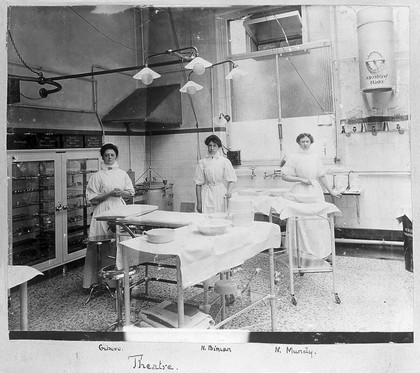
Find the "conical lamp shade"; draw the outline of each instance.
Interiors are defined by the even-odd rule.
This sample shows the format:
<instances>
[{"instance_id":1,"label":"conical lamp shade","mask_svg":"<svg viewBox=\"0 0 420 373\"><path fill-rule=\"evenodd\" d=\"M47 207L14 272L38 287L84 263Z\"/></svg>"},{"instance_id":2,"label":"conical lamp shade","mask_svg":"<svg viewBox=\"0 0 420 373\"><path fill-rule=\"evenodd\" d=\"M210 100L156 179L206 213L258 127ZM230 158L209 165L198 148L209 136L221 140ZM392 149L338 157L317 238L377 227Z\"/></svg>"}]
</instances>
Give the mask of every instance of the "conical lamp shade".
<instances>
[{"instance_id":1,"label":"conical lamp shade","mask_svg":"<svg viewBox=\"0 0 420 373\"><path fill-rule=\"evenodd\" d=\"M133 76L134 79L142 80L144 84L150 84L153 80L161 77L162 76L151 69L147 67L145 67ZM151 77L151 81L150 79Z\"/></svg>"},{"instance_id":2,"label":"conical lamp shade","mask_svg":"<svg viewBox=\"0 0 420 373\"><path fill-rule=\"evenodd\" d=\"M197 91L203 89L203 86L200 85L192 81L188 81L179 91L183 93L193 94Z\"/></svg>"},{"instance_id":3,"label":"conical lamp shade","mask_svg":"<svg viewBox=\"0 0 420 373\"><path fill-rule=\"evenodd\" d=\"M186 65L185 66L186 69L193 69L194 71L197 75L201 75L205 72L205 68L212 66L213 65L209 62L200 57L195 57L193 60Z\"/></svg>"},{"instance_id":4,"label":"conical lamp shade","mask_svg":"<svg viewBox=\"0 0 420 373\"><path fill-rule=\"evenodd\" d=\"M247 73L247 72L243 70L238 68L239 67L236 67L233 69L227 74L226 79L233 79L242 77L248 74Z\"/></svg>"}]
</instances>

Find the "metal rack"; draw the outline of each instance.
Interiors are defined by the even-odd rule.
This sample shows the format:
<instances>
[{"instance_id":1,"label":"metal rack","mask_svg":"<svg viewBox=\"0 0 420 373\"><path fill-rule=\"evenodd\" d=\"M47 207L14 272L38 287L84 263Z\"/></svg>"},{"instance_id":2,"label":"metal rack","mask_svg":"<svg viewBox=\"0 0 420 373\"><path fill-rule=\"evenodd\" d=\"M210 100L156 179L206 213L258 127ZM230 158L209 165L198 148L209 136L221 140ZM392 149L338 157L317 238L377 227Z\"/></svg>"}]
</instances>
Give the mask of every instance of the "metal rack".
<instances>
[{"instance_id":1,"label":"metal rack","mask_svg":"<svg viewBox=\"0 0 420 373\"><path fill-rule=\"evenodd\" d=\"M287 234L287 246L288 262L290 285L290 292L292 303L297 306L294 285L294 275L298 273L302 276L306 273L322 273L329 272L332 274L333 290L334 299L337 304L342 303L336 290L335 281L336 256L335 251L334 218L334 214L330 214L326 217L317 216L311 217L291 217L287 219L287 230L296 233L294 238L297 246L293 247L293 243L291 234ZM304 252L300 250L297 231L297 225L299 221L308 220L318 220L320 219L328 221L330 232L331 256L331 263L325 260ZM290 229L292 225L294 225L294 229Z\"/></svg>"}]
</instances>

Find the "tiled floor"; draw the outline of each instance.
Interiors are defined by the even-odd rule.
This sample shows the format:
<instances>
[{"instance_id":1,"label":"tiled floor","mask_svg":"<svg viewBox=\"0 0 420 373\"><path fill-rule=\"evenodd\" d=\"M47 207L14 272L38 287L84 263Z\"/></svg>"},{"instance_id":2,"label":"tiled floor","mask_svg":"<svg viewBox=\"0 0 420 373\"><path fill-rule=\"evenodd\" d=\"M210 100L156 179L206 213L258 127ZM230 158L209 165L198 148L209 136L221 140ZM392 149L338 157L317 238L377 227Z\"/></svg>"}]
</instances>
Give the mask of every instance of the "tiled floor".
<instances>
[{"instance_id":1,"label":"tiled floor","mask_svg":"<svg viewBox=\"0 0 420 373\"><path fill-rule=\"evenodd\" d=\"M278 277L276 304L277 312L276 331L287 332L413 332L413 273L406 271L402 260L389 260L344 256L338 256L335 276L336 288L341 300L341 304L336 304L332 290L332 273L308 273L302 276L294 274L294 282L297 305L292 304L289 292L289 270L284 263L285 255L276 255L275 269ZM70 266L65 276L58 272L30 284L28 293L29 299L29 330L36 331L44 330L61 331L106 331L108 325L115 320L115 301L108 295L104 294L85 305L87 297L82 290L82 262L77 266ZM261 269L252 281L252 291L265 292L268 288L268 256L263 253L247 261L232 277L238 285L244 286L257 267ZM248 328L249 324L267 322L249 330L256 331L270 331L270 309L267 304L261 304L233 320L226 328ZM150 286L150 294L161 300L167 299L176 300L176 285L153 282ZM144 291L143 287L133 288L131 310L132 319L138 324L140 310L151 307L154 303L139 299ZM19 305L18 292L15 288L11 294L11 307L9 307L9 330L19 330ZM191 288L186 291L186 299L190 299L190 303L199 302L199 289ZM246 298L237 297L235 303L228 308L229 315L248 302ZM217 320L220 307L217 301L212 308L210 314ZM174 276L170 269L165 269L156 274L159 276Z\"/></svg>"}]
</instances>

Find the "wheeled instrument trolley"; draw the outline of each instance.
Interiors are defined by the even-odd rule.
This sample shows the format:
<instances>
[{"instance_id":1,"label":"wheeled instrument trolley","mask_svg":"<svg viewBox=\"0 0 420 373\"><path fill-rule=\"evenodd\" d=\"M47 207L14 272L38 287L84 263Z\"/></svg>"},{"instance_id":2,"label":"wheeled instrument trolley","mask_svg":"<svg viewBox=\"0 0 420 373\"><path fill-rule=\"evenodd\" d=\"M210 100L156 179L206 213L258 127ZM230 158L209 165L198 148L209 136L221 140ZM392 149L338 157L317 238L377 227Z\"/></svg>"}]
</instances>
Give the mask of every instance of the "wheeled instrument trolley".
<instances>
[{"instance_id":1,"label":"wheeled instrument trolley","mask_svg":"<svg viewBox=\"0 0 420 373\"><path fill-rule=\"evenodd\" d=\"M295 296L294 281L294 274L298 273L303 276L306 273L312 273L331 272L333 285L333 293L336 303L340 304L341 302L335 287L335 272L336 264L335 247L334 224L334 216L332 212L326 216L299 217L295 216L287 218L287 246L288 262L290 281L290 293L293 305L297 305L297 301ZM319 219L328 221L330 231L331 261L328 261L321 258L318 258L306 252L302 251L300 246L297 227L300 221L304 221L319 220Z\"/></svg>"}]
</instances>

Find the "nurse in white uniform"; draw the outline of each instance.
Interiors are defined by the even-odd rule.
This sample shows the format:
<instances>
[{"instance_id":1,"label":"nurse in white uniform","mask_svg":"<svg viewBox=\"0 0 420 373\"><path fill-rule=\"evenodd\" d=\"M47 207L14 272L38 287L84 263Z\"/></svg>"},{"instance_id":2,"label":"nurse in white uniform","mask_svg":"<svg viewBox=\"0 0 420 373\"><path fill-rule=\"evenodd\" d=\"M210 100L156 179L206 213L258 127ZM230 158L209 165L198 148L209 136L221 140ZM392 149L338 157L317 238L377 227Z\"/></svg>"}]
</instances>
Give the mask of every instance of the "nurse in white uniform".
<instances>
[{"instance_id":1,"label":"nurse in white uniform","mask_svg":"<svg viewBox=\"0 0 420 373\"><path fill-rule=\"evenodd\" d=\"M336 190L331 188L326 178L326 173L323 167L320 159L316 153L310 150L311 144L315 141L310 133L303 133L297 136L296 141L299 145L299 152L286 157L286 163L282 170L282 179L286 181L294 183L290 194L303 195L314 198L314 202L325 202L322 185L333 197L341 198L341 193ZM318 258L326 258L331 254L330 237L330 232L327 220L300 220L297 225L297 233L300 244L299 248L303 251L307 252ZM286 233L291 235L293 241L295 236L290 230Z\"/></svg>"},{"instance_id":2,"label":"nurse in white uniform","mask_svg":"<svg viewBox=\"0 0 420 373\"><path fill-rule=\"evenodd\" d=\"M222 143L219 137L215 135L211 135L204 140L209 152L206 157L200 160L196 168L194 179L196 186L196 193L197 211L201 213L216 213L225 211L225 198L229 199L232 194L232 188L237 179L236 175L230 160L225 157L221 154Z\"/></svg>"},{"instance_id":3,"label":"nurse in white uniform","mask_svg":"<svg viewBox=\"0 0 420 373\"><path fill-rule=\"evenodd\" d=\"M109 143L101 146L100 153L102 158L101 169L90 177L88 183L86 193L86 199L95 206L90 224L89 235L89 239L96 237L105 237L113 238L114 234L109 228L108 223L104 221L97 221L96 216L105 211L122 206L126 204L123 198L127 198L134 195L134 188L131 180L128 174L119 168L117 161L119 151L116 145ZM97 282L96 253L96 245L89 244L87 250L84 271L83 288L88 289L92 284ZM115 256L115 245L104 245L101 253L102 267L113 263L109 260L108 256Z\"/></svg>"}]
</instances>

